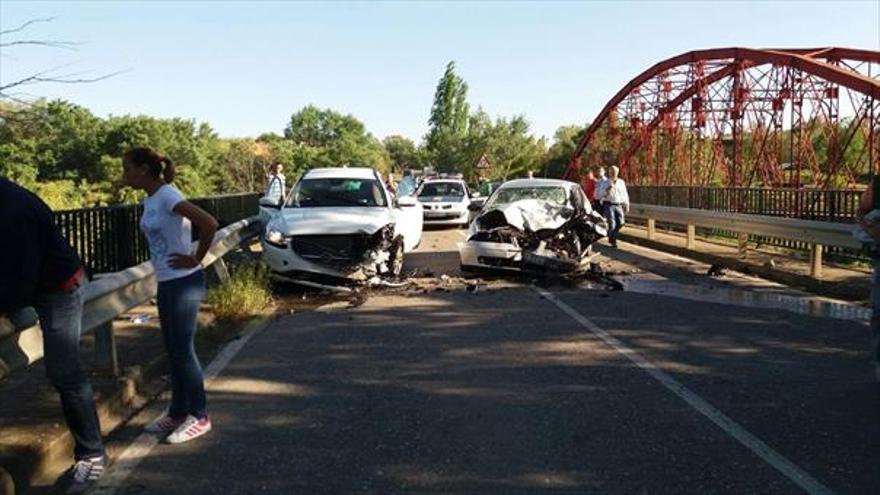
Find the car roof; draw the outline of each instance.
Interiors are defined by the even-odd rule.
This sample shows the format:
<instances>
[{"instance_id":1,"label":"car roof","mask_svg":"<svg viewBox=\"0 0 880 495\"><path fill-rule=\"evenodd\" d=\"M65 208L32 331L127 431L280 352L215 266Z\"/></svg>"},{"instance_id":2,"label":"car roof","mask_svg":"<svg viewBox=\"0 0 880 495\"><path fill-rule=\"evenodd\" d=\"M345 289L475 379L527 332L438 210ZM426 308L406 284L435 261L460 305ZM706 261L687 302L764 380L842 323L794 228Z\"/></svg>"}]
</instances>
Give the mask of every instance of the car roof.
<instances>
[{"instance_id":1,"label":"car roof","mask_svg":"<svg viewBox=\"0 0 880 495\"><path fill-rule=\"evenodd\" d=\"M556 179L536 178L538 179L516 179L505 182L498 188L499 190L509 188L525 188L548 187L563 187L568 188L576 184L572 182L564 180Z\"/></svg>"},{"instance_id":2,"label":"car roof","mask_svg":"<svg viewBox=\"0 0 880 495\"><path fill-rule=\"evenodd\" d=\"M315 168L308 171L304 174L303 179L309 179L339 178L358 179L376 179L376 173L373 169L365 167L335 167L331 168Z\"/></svg>"}]
</instances>

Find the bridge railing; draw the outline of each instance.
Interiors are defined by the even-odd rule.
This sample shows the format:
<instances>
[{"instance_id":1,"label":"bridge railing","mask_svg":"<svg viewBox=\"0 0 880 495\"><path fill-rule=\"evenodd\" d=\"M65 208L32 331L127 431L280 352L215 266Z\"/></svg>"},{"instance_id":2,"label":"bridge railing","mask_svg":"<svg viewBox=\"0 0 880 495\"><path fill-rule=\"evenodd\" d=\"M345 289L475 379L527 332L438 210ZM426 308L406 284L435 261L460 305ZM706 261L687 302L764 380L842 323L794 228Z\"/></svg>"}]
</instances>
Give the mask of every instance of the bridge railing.
<instances>
[{"instance_id":1,"label":"bridge railing","mask_svg":"<svg viewBox=\"0 0 880 495\"><path fill-rule=\"evenodd\" d=\"M143 208L140 204L57 211L55 215L57 224L68 241L78 254L90 276L99 273L116 272L146 261L149 257L147 242L140 231L138 224ZM259 193L240 193L189 199L210 213L224 226L253 215L258 209Z\"/></svg>"},{"instance_id":2,"label":"bridge railing","mask_svg":"<svg viewBox=\"0 0 880 495\"><path fill-rule=\"evenodd\" d=\"M854 223L863 190L819 190L787 188L727 188L684 186L628 186L632 203L716 211L841 223ZM812 243L779 237L750 233L747 240L755 243L803 251L812 250ZM865 256L860 250L844 247L828 245L827 253L849 259L866 260ZM712 235L738 239L739 233L713 226L706 226Z\"/></svg>"},{"instance_id":3,"label":"bridge railing","mask_svg":"<svg viewBox=\"0 0 880 495\"><path fill-rule=\"evenodd\" d=\"M153 268L150 262L145 262L121 271L103 276L83 287L84 302L82 326L83 334L95 331L95 349L98 366L118 375L118 367L113 329L113 322L117 316L131 308L147 301L156 295L156 283ZM15 369L29 365L43 357L43 346L42 333L36 322L36 315L32 309L19 312L12 321L0 317L0 380ZM214 267L220 275L226 272L222 260L223 256L237 246L260 233L262 225L257 216L253 216L227 226L216 233L211 247L202 263L203 267Z\"/></svg>"},{"instance_id":4,"label":"bridge railing","mask_svg":"<svg viewBox=\"0 0 880 495\"><path fill-rule=\"evenodd\" d=\"M647 221L647 239L655 239L657 221L686 226L686 248L695 249L696 228L701 227L721 230L735 233L738 240L740 253L745 254L750 236L754 236L779 239L810 245L811 265L810 275L816 278L822 278L822 255L825 247L834 247L858 252L862 250L862 244L852 236L858 226L851 223L832 222L704 210L688 208L638 204L632 204L629 217Z\"/></svg>"}]
</instances>

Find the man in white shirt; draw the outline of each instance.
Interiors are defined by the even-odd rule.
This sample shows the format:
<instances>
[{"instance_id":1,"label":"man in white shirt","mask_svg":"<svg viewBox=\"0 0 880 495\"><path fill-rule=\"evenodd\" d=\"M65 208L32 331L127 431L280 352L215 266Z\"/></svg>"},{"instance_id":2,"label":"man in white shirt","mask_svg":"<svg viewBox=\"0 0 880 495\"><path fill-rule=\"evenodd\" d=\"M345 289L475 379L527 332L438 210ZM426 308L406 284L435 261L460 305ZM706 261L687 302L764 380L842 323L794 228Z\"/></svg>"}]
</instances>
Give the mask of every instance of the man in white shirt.
<instances>
[{"instance_id":1,"label":"man in white shirt","mask_svg":"<svg viewBox=\"0 0 880 495\"><path fill-rule=\"evenodd\" d=\"M605 214L604 196L608 186L608 179L606 175L605 168L600 166L596 171L596 181L594 194L595 202L594 209L599 213L603 215Z\"/></svg>"},{"instance_id":2,"label":"man in white shirt","mask_svg":"<svg viewBox=\"0 0 880 495\"><path fill-rule=\"evenodd\" d=\"M620 230L625 223L625 215L629 210L629 198L626 186L623 180L619 178L619 167L613 165L610 169L610 175L607 181L607 186L602 190L601 195L597 192L597 196L604 205L604 214L608 223L608 236L611 246L617 247L617 236Z\"/></svg>"},{"instance_id":3,"label":"man in white shirt","mask_svg":"<svg viewBox=\"0 0 880 495\"><path fill-rule=\"evenodd\" d=\"M265 196L271 198L280 204L286 196L286 179L283 173L283 164L278 162L275 166L275 172L267 177L267 188L266 186Z\"/></svg>"}]
</instances>

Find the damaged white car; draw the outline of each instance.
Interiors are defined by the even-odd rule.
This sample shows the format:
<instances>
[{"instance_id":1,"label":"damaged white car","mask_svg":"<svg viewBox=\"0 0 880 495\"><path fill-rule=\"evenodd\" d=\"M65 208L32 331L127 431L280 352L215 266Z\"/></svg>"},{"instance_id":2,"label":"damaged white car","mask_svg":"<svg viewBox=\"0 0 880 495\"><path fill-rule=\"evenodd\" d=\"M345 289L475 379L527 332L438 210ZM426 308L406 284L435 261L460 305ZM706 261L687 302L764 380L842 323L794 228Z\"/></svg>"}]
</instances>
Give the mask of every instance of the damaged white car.
<instances>
[{"instance_id":1,"label":"damaged white car","mask_svg":"<svg viewBox=\"0 0 880 495\"><path fill-rule=\"evenodd\" d=\"M422 208L413 197L394 198L387 190L376 171L368 168L325 168L308 170L294 185L282 206L261 199L261 216L267 219L265 232L261 240L264 260L276 277L305 285L335 284L341 282L377 283L400 275L403 268L404 254L416 248L420 241L422 232Z\"/></svg>"},{"instance_id":2,"label":"damaged white car","mask_svg":"<svg viewBox=\"0 0 880 495\"><path fill-rule=\"evenodd\" d=\"M572 182L553 179L519 179L504 183L487 199L470 225L466 241L459 244L462 271L484 268L512 270L548 274L564 274L587 270L593 257L592 244L607 234L605 218L593 211L580 186Z\"/></svg>"}]
</instances>

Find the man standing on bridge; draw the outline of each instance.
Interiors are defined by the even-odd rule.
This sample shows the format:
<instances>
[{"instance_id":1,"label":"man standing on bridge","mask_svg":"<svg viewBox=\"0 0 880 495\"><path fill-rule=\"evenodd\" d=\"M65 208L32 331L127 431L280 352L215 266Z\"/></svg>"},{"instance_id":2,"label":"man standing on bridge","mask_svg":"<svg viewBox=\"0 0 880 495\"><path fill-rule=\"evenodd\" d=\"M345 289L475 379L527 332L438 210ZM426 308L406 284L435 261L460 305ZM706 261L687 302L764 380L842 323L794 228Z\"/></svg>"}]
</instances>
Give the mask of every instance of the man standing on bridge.
<instances>
[{"instance_id":1,"label":"man standing on bridge","mask_svg":"<svg viewBox=\"0 0 880 495\"><path fill-rule=\"evenodd\" d=\"M611 246L617 247L617 235L625 223L625 215L629 210L629 198L627 189L623 179L619 179L619 168L613 165L610 169L610 175L606 185L602 190L602 195L597 197L603 204L605 216L608 223L608 236Z\"/></svg>"},{"instance_id":2,"label":"man standing on bridge","mask_svg":"<svg viewBox=\"0 0 880 495\"><path fill-rule=\"evenodd\" d=\"M95 484L104 472L104 451L93 392L79 361L83 302L80 288L84 281L84 272L78 256L63 237L55 222L53 213L45 203L32 193L0 176L0 232L4 233L0 241L0 314L8 314L31 305L36 309L43 334L45 368L50 381L59 392L64 418L75 442L75 463L68 473L66 493L82 493Z\"/></svg>"}]
</instances>

